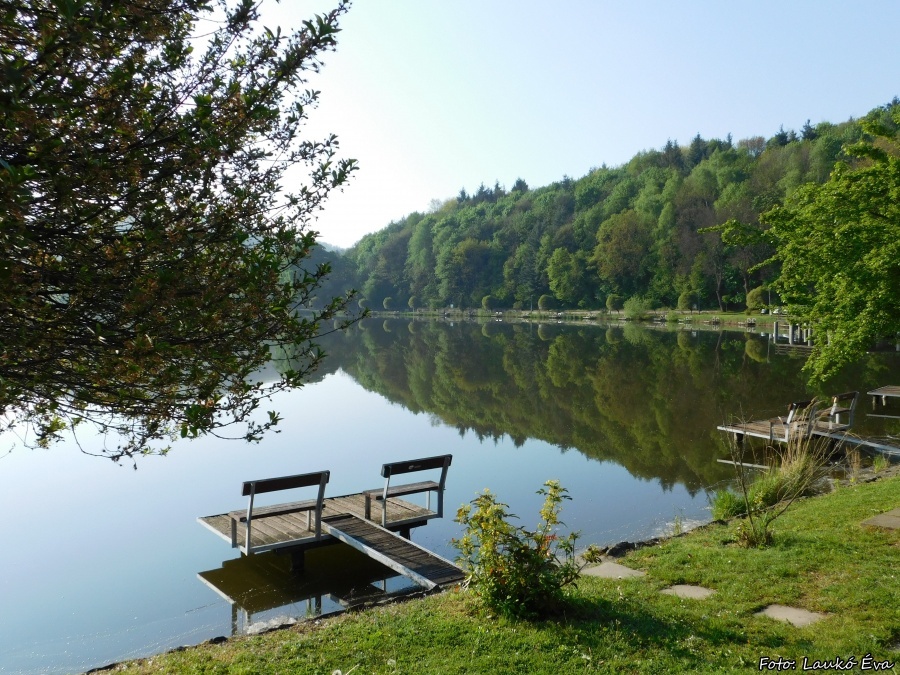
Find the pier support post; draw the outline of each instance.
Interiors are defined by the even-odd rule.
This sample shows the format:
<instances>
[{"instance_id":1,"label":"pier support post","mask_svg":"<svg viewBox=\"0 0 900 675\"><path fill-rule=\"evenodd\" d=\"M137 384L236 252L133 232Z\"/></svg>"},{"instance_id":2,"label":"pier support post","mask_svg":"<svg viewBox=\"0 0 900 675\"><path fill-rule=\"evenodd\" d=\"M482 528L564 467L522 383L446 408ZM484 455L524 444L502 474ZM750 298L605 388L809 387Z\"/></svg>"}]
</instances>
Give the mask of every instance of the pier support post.
<instances>
[{"instance_id":1,"label":"pier support post","mask_svg":"<svg viewBox=\"0 0 900 675\"><path fill-rule=\"evenodd\" d=\"M296 574L301 574L305 572L305 552L304 548L299 550L294 550L290 551L290 572Z\"/></svg>"}]
</instances>

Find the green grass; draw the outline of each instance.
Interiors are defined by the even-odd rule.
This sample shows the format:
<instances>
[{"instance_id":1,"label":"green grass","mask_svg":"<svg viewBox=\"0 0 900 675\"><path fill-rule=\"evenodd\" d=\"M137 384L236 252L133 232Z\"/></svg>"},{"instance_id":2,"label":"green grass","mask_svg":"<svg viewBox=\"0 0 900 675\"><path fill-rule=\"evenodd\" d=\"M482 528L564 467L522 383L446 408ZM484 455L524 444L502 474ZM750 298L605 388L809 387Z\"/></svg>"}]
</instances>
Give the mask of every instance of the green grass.
<instances>
[{"instance_id":1,"label":"green grass","mask_svg":"<svg viewBox=\"0 0 900 675\"><path fill-rule=\"evenodd\" d=\"M402 673L514 673L627 672L632 673L757 671L760 657L796 659L799 672L803 661L866 656L897 663L892 673L900 670L900 532L862 528L860 521L900 505L900 478L890 478L799 501L775 523L775 544L767 549L744 549L733 543L735 525L712 525L632 553L620 562L647 571L647 577L623 580L583 578L571 595L567 615L536 623L504 621L479 612L466 592L454 592L307 624L259 636L234 639L220 645L204 645L124 665L124 672L217 673ZM792 605L827 614L826 620L804 629L753 615L769 603ZM658 590L675 583L700 584L717 591L710 599L699 601L659 594Z\"/></svg>"}]
</instances>

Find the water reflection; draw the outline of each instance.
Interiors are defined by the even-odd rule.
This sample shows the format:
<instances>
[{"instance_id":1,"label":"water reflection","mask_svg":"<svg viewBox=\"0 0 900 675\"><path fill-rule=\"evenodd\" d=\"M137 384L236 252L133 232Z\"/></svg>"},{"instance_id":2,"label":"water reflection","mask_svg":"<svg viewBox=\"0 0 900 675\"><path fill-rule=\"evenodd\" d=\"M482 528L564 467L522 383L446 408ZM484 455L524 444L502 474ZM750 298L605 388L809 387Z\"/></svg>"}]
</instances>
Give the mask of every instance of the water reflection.
<instances>
[{"instance_id":1,"label":"water reflection","mask_svg":"<svg viewBox=\"0 0 900 675\"><path fill-rule=\"evenodd\" d=\"M328 494L344 494L378 486L383 462L442 453L454 454L445 499L449 515L413 532L415 542L450 559L456 554L448 542L460 533L450 514L489 487L531 526L542 501L535 492L548 478L558 478L571 492L562 517L570 528L584 533L580 543L608 544L671 532L676 520L681 523L709 519L707 491L732 476L732 469L715 461L727 455L715 427L734 414L764 418L781 413L788 402L822 394L900 383L900 354L872 354L818 390L808 390L800 373L804 356L796 350L783 354L758 333L651 330L637 326L439 322L377 319L322 340L329 355L310 386L280 396L271 406L283 414L280 433L255 446L209 438L177 443L167 458L141 458L137 471L80 455L74 443L35 453L18 450L0 460L0 492L22 517L10 518L3 531L14 545L0 559L0 592L6 611L0 615L0 672L66 673L198 642L256 623L342 606L342 601L378 592L379 578L366 559L358 560L358 578L339 570L337 561L321 564L336 571L325 584L289 576L286 559L222 560L235 552L195 523L196 516L235 509L242 480L331 469ZM860 431L879 422L883 433L900 433L900 421L860 416ZM200 571L228 600L197 581ZM391 593L402 580L388 579L381 592ZM89 545L84 540L84 523L90 522Z\"/></svg>"},{"instance_id":2,"label":"water reflection","mask_svg":"<svg viewBox=\"0 0 900 675\"><path fill-rule=\"evenodd\" d=\"M198 578L231 605L231 634L252 633L299 618L308 618L383 599L390 595L418 590L418 586L377 562L344 544L308 550L305 555L305 569L301 572L292 570L290 555L268 552L224 561L219 568L198 573Z\"/></svg>"},{"instance_id":3,"label":"water reflection","mask_svg":"<svg viewBox=\"0 0 900 675\"><path fill-rule=\"evenodd\" d=\"M565 325L419 321L380 319L361 323L332 342L333 367L341 367L365 387L414 412L425 412L462 433L473 432L481 439L512 438L518 446L528 439L539 439L564 449L575 449L591 459L616 462L637 477L660 480L667 487L680 483L693 492L727 478L727 470L714 460L725 455L716 426L735 416L772 416L791 401L853 389L865 391L898 376L898 359L874 354L816 390L806 386L802 372L804 352L776 349L765 333L688 330L652 330L633 324L606 327Z\"/></svg>"}]
</instances>

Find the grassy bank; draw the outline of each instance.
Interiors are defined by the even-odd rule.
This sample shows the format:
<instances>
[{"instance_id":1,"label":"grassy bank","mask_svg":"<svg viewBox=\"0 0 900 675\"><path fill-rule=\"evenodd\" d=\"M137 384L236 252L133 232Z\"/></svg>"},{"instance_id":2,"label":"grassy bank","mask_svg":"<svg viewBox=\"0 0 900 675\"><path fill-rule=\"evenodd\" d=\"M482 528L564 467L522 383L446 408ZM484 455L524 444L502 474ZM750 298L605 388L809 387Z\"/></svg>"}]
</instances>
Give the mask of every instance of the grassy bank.
<instances>
[{"instance_id":1,"label":"grassy bank","mask_svg":"<svg viewBox=\"0 0 900 675\"><path fill-rule=\"evenodd\" d=\"M860 527L862 520L900 505L900 478L893 477L800 501L776 525L775 545L767 549L743 549L732 543L734 525L714 524L656 546L634 552L618 562L648 572L644 578L617 580L581 578L566 616L538 623L508 622L479 614L464 592L454 592L301 625L260 636L233 639L218 645L208 644L119 666L124 672L217 673L415 673L726 672L734 670L758 670L760 657L793 659L799 672L806 662L853 658L859 663L868 653L875 662L893 661L893 672L900 672L900 532ZM753 614L772 602L827 614L824 620L802 629ZM701 584L717 592L707 600L687 600L657 592L674 583Z\"/></svg>"}]
</instances>

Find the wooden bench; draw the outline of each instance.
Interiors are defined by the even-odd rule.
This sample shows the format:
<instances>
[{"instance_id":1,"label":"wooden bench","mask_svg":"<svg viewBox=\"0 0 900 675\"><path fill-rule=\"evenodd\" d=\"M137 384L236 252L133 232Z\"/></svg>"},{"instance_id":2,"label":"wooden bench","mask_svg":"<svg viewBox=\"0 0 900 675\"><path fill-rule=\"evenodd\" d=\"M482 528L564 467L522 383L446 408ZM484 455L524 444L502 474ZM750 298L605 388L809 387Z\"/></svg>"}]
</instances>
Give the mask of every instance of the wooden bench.
<instances>
[{"instance_id":1,"label":"wooden bench","mask_svg":"<svg viewBox=\"0 0 900 675\"><path fill-rule=\"evenodd\" d=\"M447 472L452 460L452 454L383 464L381 474L386 480L383 488L364 491L365 501L365 517L371 520L371 504L373 499L377 502L381 502L381 525L387 528L387 502L390 498L422 493L426 493L426 508L429 512L412 520L423 522L429 519L443 517L443 499ZM441 469L439 481L428 480L391 486L392 477L415 472ZM437 492L437 511L431 511L431 492ZM392 522L392 528L405 524L407 532L410 523Z\"/></svg>"},{"instance_id":2,"label":"wooden bench","mask_svg":"<svg viewBox=\"0 0 900 675\"><path fill-rule=\"evenodd\" d=\"M807 437L812 433L817 417L818 403L814 400L807 400L790 403L786 416L747 422L718 426L719 430L734 434L738 444L742 445L746 436L761 438L769 441L786 443L797 436Z\"/></svg>"},{"instance_id":3,"label":"wooden bench","mask_svg":"<svg viewBox=\"0 0 900 675\"><path fill-rule=\"evenodd\" d=\"M808 437L817 418L818 403L815 399L794 402L789 405L787 415L783 417L778 417L768 420L769 426L769 440L787 442L797 435Z\"/></svg>"},{"instance_id":4,"label":"wooden bench","mask_svg":"<svg viewBox=\"0 0 900 675\"><path fill-rule=\"evenodd\" d=\"M854 422L856 408L859 397L859 391L852 391L832 396L832 403L830 407L818 411L818 417L814 431L820 430L825 431L841 431L850 429ZM841 416L847 414L846 422L841 422Z\"/></svg>"},{"instance_id":5,"label":"wooden bench","mask_svg":"<svg viewBox=\"0 0 900 675\"><path fill-rule=\"evenodd\" d=\"M310 473L243 482L241 495L249 497L247 509L234 511L227 514L231 521L231 542L233 548L238 548L247 555L276 548L281 548L318 540L322 537L321 523L325 486L330 478L330 470ZM252 545L252 525L256 520L262 524L268 518L275 518L301 512L306 512L306 531L315 533L286 539L285 541L271 542L256 546ZM317 499L254 508L255 495L271 492L308 487L318 486ZM239 545L237 536L238 528L242 524L245 529L244 546ZM315 521L311 519L311 513L315 513Z\"/></svg>"}]
</instances>

